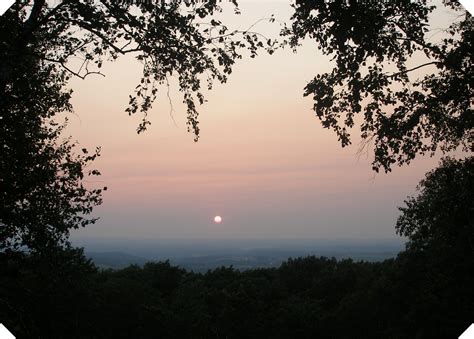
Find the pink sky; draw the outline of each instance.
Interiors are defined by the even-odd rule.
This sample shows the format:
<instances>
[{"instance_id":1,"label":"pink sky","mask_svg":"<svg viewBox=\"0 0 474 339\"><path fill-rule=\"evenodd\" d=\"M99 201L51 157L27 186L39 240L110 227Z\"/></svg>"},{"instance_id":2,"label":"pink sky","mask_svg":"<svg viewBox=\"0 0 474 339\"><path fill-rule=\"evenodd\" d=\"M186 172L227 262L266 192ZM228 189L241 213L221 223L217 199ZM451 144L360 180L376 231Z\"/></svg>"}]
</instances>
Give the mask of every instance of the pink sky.
<instances>
[{"instance_id":1,"label":"pink sky","mask_svg":"<svg viewBox=\"0 0 474 339\"><path fill-rule=\"evenodd\" d=\"M208 103L200 107L201 140L193 143L193 135L186 132L185 111L175 85L171 90L176 126L170 116L170 108L165 88L150 114L152 125L146 133L137 135L135 131L141 116L129 117L124 110L140 75L140 65L130 57L104 66L105 78L99 77L73 81L75 115L71 116L68 130L75 140L88 147L102 146L102 156L96 164L103 174L97 181L109 188L104 197L104 203L95 213L102 219L99 223L79 232L76 236L85 237L99 236L165 238L394 238L394 226L398 213L397 208L406 196L413 193L416 185L426 172L436 166L437 159L419 158L408 167L394 169L393 173L375 175L371 170L372 155L357 157L357 137L353 146L342 149L334 133L323 129L311 109L312 100L302 96L304 85L319 72L329 71L331 64L309 41L295 55L289 50L278 51L274 56L262 55L255 59L246 58L237 64L227 84L217 86L207 94ZM291 11L287 4L278 2L264 3L244 2L241 6L243 14L240 18L225 18L235 25L244 28L260 18L274 13L277 18L286 19ZM263 24L255 28L271 35L278 30ZM213 223L214 215L221 215L224 220L219 226Z\"/></svg>"}]
</instances>

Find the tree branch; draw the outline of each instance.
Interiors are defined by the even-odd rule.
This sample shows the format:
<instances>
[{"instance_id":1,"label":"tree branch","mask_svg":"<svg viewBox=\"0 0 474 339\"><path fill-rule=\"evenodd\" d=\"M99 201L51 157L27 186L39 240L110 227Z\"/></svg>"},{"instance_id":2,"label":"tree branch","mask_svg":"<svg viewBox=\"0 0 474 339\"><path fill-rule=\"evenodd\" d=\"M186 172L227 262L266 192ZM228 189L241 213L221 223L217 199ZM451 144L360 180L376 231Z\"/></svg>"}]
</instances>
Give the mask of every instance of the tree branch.
<instances>
[{"instance_id":1,"label":"tree branch","mask_svg":"<svg viewBox=\"0 0 474 339\"><path fill-rule=\"evenodd\" d=\"M60 64L66 71L79 78L84 80L88 75L96 74L105 77L104 73L93 71L89 71L87 67L87 60L84 60L84 62L81 66L80 71L76 72L67 67L64 61L48 58L49 57L38 56L40 59L51 62ZM84 65L85 64L86 64L85 71L86 69L86 73L82 75L80 73Z\"/></svg>"},{"instance_id":2,"label":"tree branch","mask_svg":"<svg viewBox=\"0 0 474 339\"><path fill-rule=\"evenodd\" d=\"M387 76L388 78L392 78L402 74L405 74L420 68L430 65L436 64L440 64L442 65L444 63L436 61L431 61L433 62L428 62L424 64L418 65L420 66L413 67L413 68L398 72Z\"/></svg>"}]
</instances>

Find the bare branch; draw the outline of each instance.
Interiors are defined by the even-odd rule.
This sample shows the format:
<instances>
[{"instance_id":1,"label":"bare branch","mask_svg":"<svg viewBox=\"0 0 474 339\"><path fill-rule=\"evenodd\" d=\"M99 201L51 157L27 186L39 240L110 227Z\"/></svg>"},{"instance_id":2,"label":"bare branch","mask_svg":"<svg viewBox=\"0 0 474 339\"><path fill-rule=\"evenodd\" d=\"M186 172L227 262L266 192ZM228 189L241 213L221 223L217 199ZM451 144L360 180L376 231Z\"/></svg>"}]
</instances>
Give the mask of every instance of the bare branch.
<instances>
[{"instance_id":1,"label":"bare branch","mask_svg":"<svg viewBox=\"0 0 474 339\"><path fill-rule=\"evenodd\" d=\"M100 75L104 77L106 76L102 73L97 71L89 71L87 67L88 62L86 59L78 72L72 70L68 67L66 65L64 61L52 59L47 57L39 56L39 58L46 61L60 64L66 71L75 76L79 78L84 79L88 76L93 74ZM81 75L80 72L81 71L83 66L85 62L86 64L86 68L85 66L86 71L85 73Z\"/></svg>"}]
</instances>

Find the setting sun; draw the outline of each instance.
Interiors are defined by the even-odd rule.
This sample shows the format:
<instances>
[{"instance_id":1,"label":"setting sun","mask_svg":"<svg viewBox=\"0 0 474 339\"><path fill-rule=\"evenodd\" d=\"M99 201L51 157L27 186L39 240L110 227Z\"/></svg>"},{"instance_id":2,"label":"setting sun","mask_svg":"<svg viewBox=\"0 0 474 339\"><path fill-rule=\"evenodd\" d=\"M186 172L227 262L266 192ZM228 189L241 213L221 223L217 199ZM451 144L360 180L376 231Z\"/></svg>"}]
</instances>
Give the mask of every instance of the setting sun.
<instances>
[{"instance_id":1,"label":"setting sun","mask_svg":"<svg viewBox=\"0 0 474 339\"><path fill-rule=\"evenodd\" d=\"M222 217L220 216L215 216L214 218L214 222L219 224L220 223L222 222Z\"/></svg>"}]
</instances>

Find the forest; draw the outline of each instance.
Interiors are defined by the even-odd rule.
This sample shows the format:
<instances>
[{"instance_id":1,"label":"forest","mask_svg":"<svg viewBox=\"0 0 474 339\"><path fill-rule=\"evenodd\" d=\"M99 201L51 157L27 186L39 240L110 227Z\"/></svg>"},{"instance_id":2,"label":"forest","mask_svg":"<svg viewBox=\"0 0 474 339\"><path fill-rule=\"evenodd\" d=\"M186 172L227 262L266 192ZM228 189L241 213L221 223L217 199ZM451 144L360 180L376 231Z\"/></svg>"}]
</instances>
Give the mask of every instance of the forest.
<instances>
[{"instance_id":1,"label":"forest","mask_svg":"<svg viewBox=\"0 0 474 339\"><path fill-rule=\"evenodd\" d=\"M142 267L134 265L118 270L100 270L76 248L56 249L48 253L29 254L7 251L1 254L0 294L2 322L20 338L330 338L435 338L459 336L471 323L474 310L474 257L472 253L472 206L474 187L474 160L464 161L447 160L422 182L420 195L409 202L397 224L398 231L410 237L406 249L395 258L376 263L320 257L290 258L278 268L254 269L241 272L230 267L221 267L203 274L188 272L167 262L147 263Z\"/></svg>"},{"instance_id":2,"label":"forest","mask_svg":"<svg viewBox=\"0 0 474 339\"><path fill-rule=\"evenodd\" d=\"M457 338L474 320L474 157L472 65L473 17L455 0L438 4L458 14L439 42L433 43L426 36L430 13L437 7L428 1L294 1L291 22L282 25L279 39L268 39L257 31L231 29L212 16L222 10L218 1L135 2L70 0L55 1L17 1L0 19L0 322L18 338ZM205 102L202 87L211 90L214 83L225 83L239 59L290 47L297 51L303 39L309 39L335 62L332 71L316 75L304 88L303 95L312 98L314 115L323 127L335 132L342 147L350 145L358 131L364 147L373 156L372 171L390 173L396 166L408 166L416 157L442 155L439 166L428 172L417 187L416 195L406 198L395 221L395 233L407 239L406 248L393 259L373 263L322 257L289 258L280 267L240 271L226 266L203 273L190 272L163 261L116 270L101 270L69 241L70 232L95 223L98 219L93 213L107 187L86 185L87 179L102 174L92 165L100 154L100 147L91 151L63 136L65 125L59 117L72 112L70 79L101 75L102 63L113 62L124 55L133 55L143 66L142 78L129 98L128 115L142 115L136 132L144 133L152 122L149 114L159 91L166 91L168 78L175 75L186 111L188 129L197 143L200 135L198 107ZM235 15L239 15L239 5L233 0ZM72 68L71 60L79 60L79 68ZM422 76L414 76L419 69L427 70Z\"/></svg>"}]
</instances>

